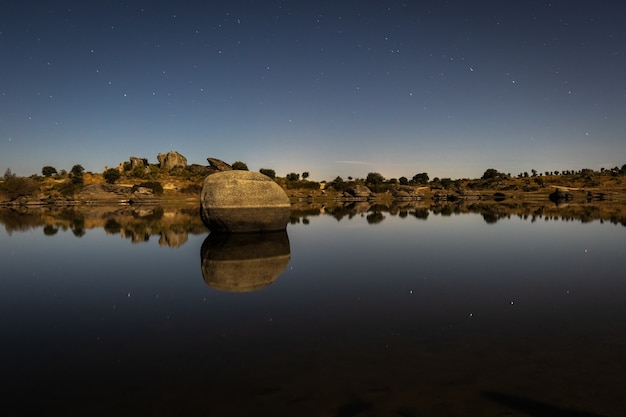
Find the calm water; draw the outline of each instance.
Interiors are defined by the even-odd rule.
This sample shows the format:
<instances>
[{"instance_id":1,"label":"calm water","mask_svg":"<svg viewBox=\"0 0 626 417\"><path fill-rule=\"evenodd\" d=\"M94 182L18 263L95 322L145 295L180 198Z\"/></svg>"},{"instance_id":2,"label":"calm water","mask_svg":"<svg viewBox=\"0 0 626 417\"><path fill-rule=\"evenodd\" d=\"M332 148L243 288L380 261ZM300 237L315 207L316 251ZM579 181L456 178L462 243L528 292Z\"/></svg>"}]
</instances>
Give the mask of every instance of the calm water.
<instances>
[{"instance_id":1,"label":"calm water","mask_svg":"<svg viewBox=\"0 0 626 417\"><path fill-rule=\"evenodd\" d=\"M0 211L0 289L1 369L4 383L3 404L21 411L10 415L117 416L615 416L625 416L624 381L626 370L626 229L623 222L594 220L594 215L514 214L502 208L471 213L412 207L392 211L363 209L317 214L320 208L311 208L306 216L296 213L285 234L226 238L208 234L191 210L147 210L28 212Z\"/></svg>"}]
</instances>

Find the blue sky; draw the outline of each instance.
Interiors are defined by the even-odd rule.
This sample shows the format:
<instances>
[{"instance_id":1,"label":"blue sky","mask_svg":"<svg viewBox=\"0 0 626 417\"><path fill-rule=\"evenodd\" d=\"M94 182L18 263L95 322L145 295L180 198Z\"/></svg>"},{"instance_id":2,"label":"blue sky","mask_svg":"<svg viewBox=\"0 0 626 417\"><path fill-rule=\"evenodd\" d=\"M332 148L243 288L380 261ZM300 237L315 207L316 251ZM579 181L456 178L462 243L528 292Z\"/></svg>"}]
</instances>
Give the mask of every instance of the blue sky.
<instances>
[{"instance_id":1,"label":"blue sky","mask_svg":"<svg viewBox=\"0 0 626 417\"><path fill-rule=\"evenodd\" d=\"M380 172L385 178L411 177L417 173L450 178L480 177L487 167L510 173L622 166L626 161L626 24L626 4L620 1L259 1L100 1L4 1L0 9L0 175L8 168L20 175L39 173L45 164L68 170L76 163L95 173L136 156L156 163L156 154L176 149L192 163L207 164L206 157L246 162L251 170L273 168L279 176L308 170L314 180L367 176L368 172Z\"/></svg>"}]
</instances>

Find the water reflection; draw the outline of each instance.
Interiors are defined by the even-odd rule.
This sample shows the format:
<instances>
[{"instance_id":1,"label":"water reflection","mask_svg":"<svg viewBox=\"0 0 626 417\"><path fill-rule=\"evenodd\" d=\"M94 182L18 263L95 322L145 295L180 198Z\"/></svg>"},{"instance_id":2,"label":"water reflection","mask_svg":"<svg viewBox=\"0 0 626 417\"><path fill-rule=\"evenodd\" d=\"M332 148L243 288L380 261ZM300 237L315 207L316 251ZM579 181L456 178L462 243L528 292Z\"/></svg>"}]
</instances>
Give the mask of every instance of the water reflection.
<instances>
[{"instance_id":1,"label":"water reflection","mask_svg":"<svg viewBox=\"0 0 626 417\"><path fill-rule=\"evenodd\" d=\"M158 237L160 246L179 247L187 242L189 234L204 234L208 231L201 220L196 205L184 206L151 206L143 207L121 206L92 206L53 208L0 208L0 222L9 234L41 228L44 236L53 236L60 231L69 231L79 239L92 229L102 228L108 234L118 235L135 243L147 242L152 237ZM449 216L465 214L480 214L487 224L494 224L503 219L518 218L529 221L576 221L587 223L595 221L606 222L626 226L626 203L594 202L583 204L545 204L507 200L500 202L480 202L466 203L396 202L388 205L370 202L330 203L300 203L292 205L290 224L308 224L310 216L331 216L338 221L348 220L356 216L365 218L369 225L382 224L388 216L396 216L403 219L427 220L431 216Z\"/></svg>"},{"instance_id":2,"label":"water reflection","mask_svg":"<svg viewBox=\"0 0 626 417\"><path fill-rule=\"evenodd\" d=\"M402 218L416 218L422 220L428 219L429 215L448 216L467 214L480 214L486 223L493 224L503 219L509 219L514 217L533 222L538 220L551 221L578 221L585 223L594 221L607 222L626 226L626 204L605 202L584 204L544 204L529 202L492 201L494 202L455 203L398 202L387 205L368 202L361 202L341 204L334 203L329 205L321 204L297 204L292 207L291 223L296 224L301 222L306 224L310 216L330 215L338 221L359 216L365 217L368 223L374 225L379 224L385 220L385 214Z\"/></svg>"},{"instance_id":3,"label":"water reflection","mask_svg":"<svg viewBox=\"0 0 626 417\"><path fill-rule=\"evenodd\" d=\"M23 232L42 227L44 236L54 236L59 230L72 232L75 236L80 238L86 234L88 230L102 228L108 234L118 235L135 243L147 242L152 237L158 237L160 246L179 247L187 242L189 234L205 234L207 230L199 217L197 206L151 206L145 207L111 206L83 207L43 208L10 208L0 209L0 221L9 235L15 232Z\"/></svg>"},{"instance_id":4,"label":"water reflection","mask_svg":"<svg viewBox=\"0 0 626 417\"><path fill-rule=\"evenodd\" d=\"M280 232L233 234L211 233L204 241L201 250L201 267L204 280L210 287L224 291L237 292L249 292L259 290L271 284L282 274L290 260L290 244L286 230Z\"/></svg>"}]
</instances>

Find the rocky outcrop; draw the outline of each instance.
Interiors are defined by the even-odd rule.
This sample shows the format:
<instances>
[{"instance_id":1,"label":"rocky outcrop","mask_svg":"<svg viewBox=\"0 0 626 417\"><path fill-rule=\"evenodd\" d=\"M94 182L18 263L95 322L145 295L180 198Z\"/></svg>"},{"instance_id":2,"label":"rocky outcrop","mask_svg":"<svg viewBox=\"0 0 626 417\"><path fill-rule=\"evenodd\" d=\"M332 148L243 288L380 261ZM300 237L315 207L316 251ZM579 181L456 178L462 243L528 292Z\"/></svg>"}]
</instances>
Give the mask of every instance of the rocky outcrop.
<instances>
[{"instance_id":1,"label":"rocky outcrop","mask_svg":"<svg viewBox=\"0 0 626 417\"><path fill-rule=\"evenodd\" d=\"M210 287L224 291L235 292L247 292L259 290L271 284L282 274L290 260L290 246L286 230L281 232L263 233L229 234L211 233L205 240L201 249L201 269L204 280Z\"/></svg>"},{"instance_id":2,"label":"rocky outcrop","mask_svg":"<svg viewBox=\"0 0 626 417\"><path fill-rule=\"evenodd\" d=\"M205 225L213 232L257 232L285 230L289 219L290 209L290 204L288 196L280 186L270 178L257 172L231 170L217 172L206 177L202 189L200 198L201 204L201 217Z\"/></svg>"},{"instance_id":3,"label":"rocky outcrop","mask_svg":"<svg viewBox=\"0 0 626 417\"><path fill-rule=\"evenodd\" d=\"M96 204L99 203L127 203L132 194L131 188L110 184L89 184L91 185L86 185L76 197L77 201L84 203Z\"/></svg>"},{"instance_id":4,"label":"rocky outcrop","mask_svg":"<svg viewBox=\"0 0 626 417\"><path fill-rule=\"evenodd\" d=\"M371 190L367 187L363 185L357 185L353 186L346 189L346 193L353 197L358 198L368 198L373 195L372 194Z\"/></svg>"},{"instance_id":5,"label":"rocky outcrop","mask_svg":"<svg viewBox=\"0 0 626 417\"><path fill-rule=\"evenodd\" d=\"M216 171L216 170L211 167L206 166L197 164L192 164L187 167L187 169L192 173L205 176L210 174Z\"/></svg>"},{"instance_id":6,"label":"rocky outcrop","mask_svg":"<svg viewBox=\"0 0 626 417\"><path fill-rule=\"evenodd\" d=\"M397 190L393 194L394 198L399 201L411 201L422 200L425 196L410 186L399 186Z\"/></svg>"},{"instance_id":7,"label":"rocky outcrop","mask_svg":"<svg viewBox=\"0 0 626 417\"><path fill-rule=\"evenodd\" d=\"M554 192L549 195L549 199L554 202L557 203L563 202L570 201L573 199L573 195L570 193L561 189L557 188Z\"/></svg>"},{"instance_id":8,"label":"rocky outcrop","mask_svg":"<svg viewBox=\"0 0 626 417\"><path fill-rule=\"evenodd\" d=\"M211 167L217 171L228 171L232 170L232 166L221 160L214 158L209 157L207 160L209 162L210 166Z\"/></svg>"},{"instance_id":9,"label":"rocky outcrop","mask_svg":"<svg viewBox=\"0 0 626 417\"><path fill-rule=\"evenodd\" d=\"M160 168L163 168L167 170L179 169L183 169L187 167L187 160L184 156L179 153L175 151L171 151L166 154L158 154L157 159L159 162Z\"/></svg>"},{"instance_id":10,"label":"rocky outcrop","mask_svg":"<svg viewBox=\"0 0 626 417\"><path fill-rule=\"evenodd\" d=\"M148 163L147 159L131 156L130 158L131 170L133 170L137 168L144 168L148 167Z\"/></svg>"}]
</instances>

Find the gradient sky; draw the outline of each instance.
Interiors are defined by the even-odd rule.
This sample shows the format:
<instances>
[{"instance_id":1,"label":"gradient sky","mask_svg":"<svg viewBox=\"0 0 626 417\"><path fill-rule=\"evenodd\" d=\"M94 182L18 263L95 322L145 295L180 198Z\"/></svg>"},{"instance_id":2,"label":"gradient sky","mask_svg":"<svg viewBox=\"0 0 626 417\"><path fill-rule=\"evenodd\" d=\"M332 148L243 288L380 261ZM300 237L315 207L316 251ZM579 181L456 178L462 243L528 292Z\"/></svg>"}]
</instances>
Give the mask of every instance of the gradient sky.
<instances>
[{"instance_id":1,"label":"gradient sky","mask_svg":"<svg viewBox=\"0 0 626 417\"><path fill-rule=\"evenodd\" d=\"M207 165L206 157L246 162L251 170L270 167L280 176L307 171L315 181L364 176L373 171L391 179L427 171L430 177L475 178L491 167L515 175L533 169L544 171L622 166L626 161L626 2L620 1L290 1L13 1L0 4L0 175L8 168L19 175L39 174L44 164L67 170L79 162L87 171L99 172L136 156L156 163L156 154L176 149L192 163Z\"/></svg>"}]
</instances>

